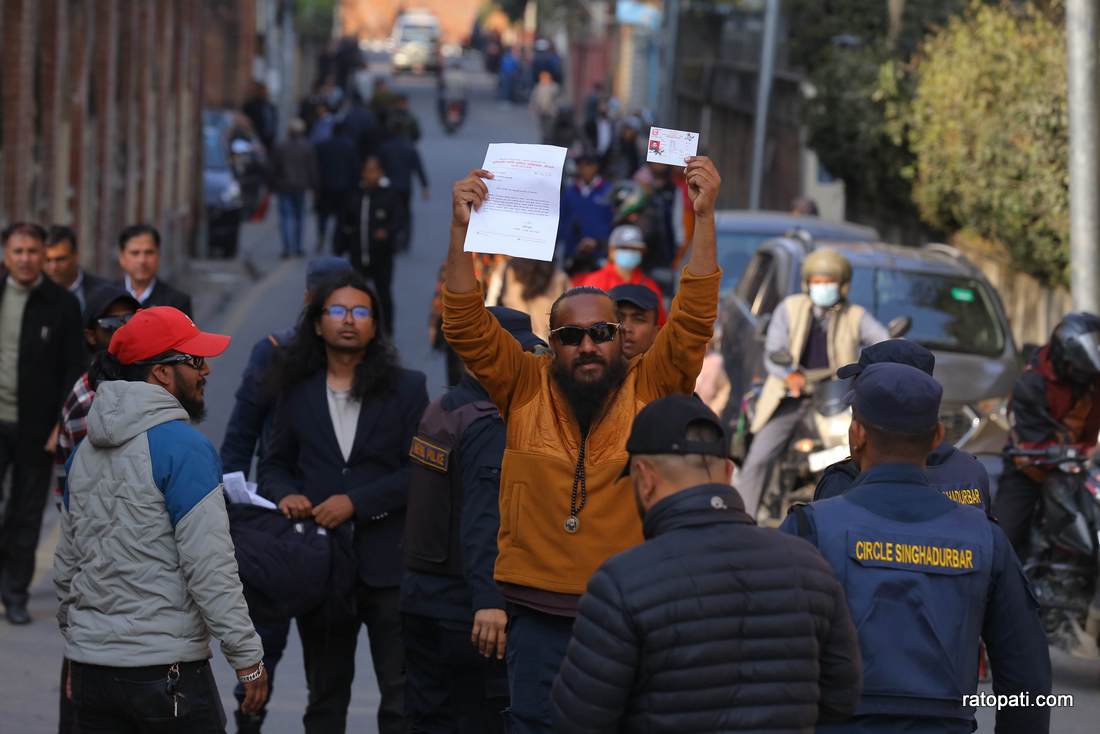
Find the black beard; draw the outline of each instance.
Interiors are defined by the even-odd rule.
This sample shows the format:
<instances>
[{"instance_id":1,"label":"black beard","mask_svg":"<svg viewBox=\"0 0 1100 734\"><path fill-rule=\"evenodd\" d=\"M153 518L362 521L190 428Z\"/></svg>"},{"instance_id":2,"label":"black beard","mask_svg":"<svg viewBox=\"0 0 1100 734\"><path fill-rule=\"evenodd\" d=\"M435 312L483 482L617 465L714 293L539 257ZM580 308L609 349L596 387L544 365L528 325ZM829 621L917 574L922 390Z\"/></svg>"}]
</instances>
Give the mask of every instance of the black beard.
<instances>
[{"instance_id":1,"label":"black beard","mask_svg":"<svg viewBox=\"0 0 1100 734\"><path fill-rule=\"evenodd\" d=\"M187 412L192 423L199 423L206 417L206 410L204 401L193 394L186 394L176 396L183 409ZM205 384L205 380L200 382L200 386Z\"/></svg>"},{"instance_id":2,"label":"black beard","mask_svg":"<svg viewBox=\"0 0 1100 734\"><path fill-rule=\"evenodd\" d=\"M573 372L578 365L596 361L583 362L576 360L567 368L563 368L555 362L552 369L552 375L567 399L578 421L582 434L587 434L592 422L602 409L608 396L625 381L627 363L621 357L607 364L607 368L600 379L592 382L582 382L574 379Z\"/></svg>"}]
</instances>

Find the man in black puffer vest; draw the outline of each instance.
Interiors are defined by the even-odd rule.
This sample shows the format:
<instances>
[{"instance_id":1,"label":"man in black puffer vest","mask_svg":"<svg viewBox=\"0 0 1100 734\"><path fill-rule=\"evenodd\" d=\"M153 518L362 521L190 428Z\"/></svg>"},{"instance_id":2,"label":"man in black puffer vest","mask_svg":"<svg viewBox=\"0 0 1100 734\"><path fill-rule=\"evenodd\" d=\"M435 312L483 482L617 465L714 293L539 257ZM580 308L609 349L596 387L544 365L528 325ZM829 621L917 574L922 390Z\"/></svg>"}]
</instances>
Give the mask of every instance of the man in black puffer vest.
<instances>
[{"instance_id":1,"label":"man in black puffer vest","mask_svg":"<svg viewBox=\"0 0 1100 734\"><path fill-rule=\"evenodd\" d=\"M553 688L552 703L559 732L606 732L813 732L818 721L842 720L854 711L862 687L860 650L841 587L824 559L809 545L756 526L728 481L733 466L726 457L728 444L719 418L694 397L670 396L651 403L635 419L627 445L630 456L627 468L644 522L645 543L606 561L592 578L580 605L567 655Z\"/></svg>"}]
</instances>

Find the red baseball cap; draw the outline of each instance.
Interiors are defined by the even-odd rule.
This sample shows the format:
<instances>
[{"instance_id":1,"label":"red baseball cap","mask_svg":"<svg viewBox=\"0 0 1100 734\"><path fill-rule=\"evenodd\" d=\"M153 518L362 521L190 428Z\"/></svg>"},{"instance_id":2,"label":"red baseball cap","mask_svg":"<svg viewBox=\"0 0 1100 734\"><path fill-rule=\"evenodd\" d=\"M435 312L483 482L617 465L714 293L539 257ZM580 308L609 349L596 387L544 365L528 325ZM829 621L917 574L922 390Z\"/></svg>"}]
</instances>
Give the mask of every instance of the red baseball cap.
<instances>
[{"instance_id":1,"label":"red baseball cap","mask_svg":"<svg viewBox=\"0 0 1100 734\"><path fill-rule=\"evenodd\" d=\"M115 332L108 347L109 353L117 357L122 364L130 364L151 358L168 351L174 351L198 357L212 357L220 355L228 348L231 340L230 336L201 332L187 315L173 307L161 306L140 310L124 325Z\"/></svg>"}]
</instances>

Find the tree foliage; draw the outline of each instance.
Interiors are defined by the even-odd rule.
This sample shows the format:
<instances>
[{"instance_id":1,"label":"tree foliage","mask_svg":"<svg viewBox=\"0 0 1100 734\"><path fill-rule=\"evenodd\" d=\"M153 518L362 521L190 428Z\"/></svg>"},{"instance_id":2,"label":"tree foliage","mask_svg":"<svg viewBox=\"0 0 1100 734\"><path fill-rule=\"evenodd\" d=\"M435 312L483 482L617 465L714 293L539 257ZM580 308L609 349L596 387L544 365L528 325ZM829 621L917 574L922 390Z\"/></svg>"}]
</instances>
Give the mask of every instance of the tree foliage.
<instances>
[{"instance_id":1,"label":"tree foliage","mask_svg":"<svg viewBox=\"0 0 1100 734\"><path fill-rule=\"evenodd\" d=\"M914 197L924 219L947 230L968 229L1004 245L1019 268L1051 283L1065 283L1068 260L1068 131L1065 35L1059 23L1031 7L976 5L926 42L916 65L916 82L911 103L895 118L905 125L908 142L915 157Z\"/></svg>"},{"instance_id":2,"label":"tree foliage","mask_svg":"<svg viewBox=\"0 0 1100 734\"><path fill-rule=\"evenodd\" d=\"M911 232L919 227L918 214L913 202L910 176L914 161L905 136L898 133L894 108L905 102L913 87L906 65L925 37L967 6L969 0L907 0L897 27L892 27L886 0L789 0L785 4L789 16L791 62L805 71L814 93L803 109L809 136L808 142L827 169L845 183L850 216Z\"/></svg>"}]
</instances>

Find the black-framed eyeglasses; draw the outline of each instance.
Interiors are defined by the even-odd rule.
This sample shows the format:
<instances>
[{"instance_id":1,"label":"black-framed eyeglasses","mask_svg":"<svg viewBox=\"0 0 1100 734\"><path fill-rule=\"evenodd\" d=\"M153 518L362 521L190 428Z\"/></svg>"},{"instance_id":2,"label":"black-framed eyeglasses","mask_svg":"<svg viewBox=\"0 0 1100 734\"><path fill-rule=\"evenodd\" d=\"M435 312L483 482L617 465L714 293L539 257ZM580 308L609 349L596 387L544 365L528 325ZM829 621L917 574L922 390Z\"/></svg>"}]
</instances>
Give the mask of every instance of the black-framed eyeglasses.
<instances>
[{"instance_id":1,"label":"black-framed eyeglasses","mask_svg":"<svg viewBox=\"0 0 1100 734\"><path fill-rule=\"evenodd\" d=\"M551 330L550 335L558 340L564 346L577 346L581 344L586 334L597 344L613 341L617 336L621 327L621 323L607 322L598 322L587 327L571 325L564 326Z\"/></svg>"},{"instance_id":2,"label":"black-framed eyeglasses","mask_svg":"<svg viewBox=\"0 0 1100 734\"><path fill-rule=\"evenodd\" d=\"M118 315L101 317L96 319L95 322L98 326L106 331L114 331L127 323L131 319L134 314L125 314L123 315Z\"/></svg>"},{"instance_id":3,"label":"black-framed eyeglasses","mask_svg":"<svg viewBox=\"0 0 1100 734\"><path fill-rule=\"evenodd\" d=\"M351 308L341 305L334 305L323 308L323 313L335 319L345 319L350 310L354 320L363 320L369 318L372 314L371 308L364 306L356 306Z\"/></svg>"},{"instance_id":4,"label":"black-framed eyeglasses","mask_svg":"<svg viewBox=\"0 0 1100 734\"><path fill-rule=\"evenodd\" d=\"M182 354L176 354L157 359L148 360L144 360L137 363L143 365L171 365L184 364L198 371L204 370L206 363L205 357Z\"/></svg>"}]
</instances>

